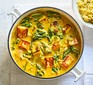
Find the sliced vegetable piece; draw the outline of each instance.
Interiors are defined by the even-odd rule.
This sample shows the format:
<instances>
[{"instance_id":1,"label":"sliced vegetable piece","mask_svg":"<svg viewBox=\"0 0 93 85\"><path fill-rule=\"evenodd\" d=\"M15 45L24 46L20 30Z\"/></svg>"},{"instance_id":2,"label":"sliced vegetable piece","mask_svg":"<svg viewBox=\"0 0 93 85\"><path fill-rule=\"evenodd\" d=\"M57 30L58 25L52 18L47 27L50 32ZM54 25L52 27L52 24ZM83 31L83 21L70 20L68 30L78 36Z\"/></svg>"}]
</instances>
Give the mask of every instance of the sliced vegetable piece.
<instances>
[{"instance_id":1,"label":"sliced vegetable piece","mask_svg":"<svg viewBox=\"0 0 93 85\"><path fill-rule=\"evenodd\" d=\"M47 16L50 18L54 17L53 16L53 13L55 12L48 10L50 11L47 11L48 16L47 14Z\"/></svg>"},{"instance_id":2,"label":"sliced vegetable piece","mask_svg":"<svg viewBox=\"0 0 93 85\"><path fill-rule=\"evenodd\" d=\"M37 22L36 24L38 29L43 29L44 28L40 22Z\"/></svg>"},{"instance_id":3,"label":"sliced vegetable piece","mask_svg":"<svg viewBox=\"0 0 93 85\"><path fill-rule=\"evenodd\" d=\"M26 41L22 40L21 40L18 45L20 49L21 48L24 49L29 50L30 46L30 43Z\"/></svg>"},{"instance_id":4,"label":"sliced vegetable piece","mask_svg":"<svg viewBox=\"0 0 93 85\"><path fill-rule=\"evenodd\" d=\"M62 64L62 68L66 69L70 66L73 61L73 58L71 56L67 55L63 61Z\"/></svg>"},{"instance_id":5,"label":"sliced vegetable piece","mask_svg":"<svg viewBox=\"0 0 93 85\"><path fill-rule=\"evenodd\" d=\"M36 71L36 74L35 75L39 77L39 76L43 76L44 75L39 72L41 71Z\"/></svg>"},{"instance_id":6,"label":"sliced vegetable piece","mask_svg":"<svg viewBox=\"0 0 93 85\"><path fill-rule=\"evenodd\" d=\"M60 18L61 18L60 14L57 12L55 12L50 10L48 11L47 12L48 15L46 15L50 18L54 17L59 19Z\"/></svg>"},{"instance_id":7,"label":"sliced vegetable piece","mask_svg":"<svg viewBox=\"0 0 93 85\"><path fill-rule=\"evenodd\" d=\"M76 47L70 46L63 54L63 58L62 58L63 60L66 56L68 54L72 52L75 53L76 58L77 57L79 53L78 49L74 48Z\"/></svg>"},{"instance_id":8,"label":"sliced vegetable piece","mask_svg":"<svg viewBox=\"0 0 93 85\"><path fill-rule=\"evenodd\" d=\"M58 62L58 60L60 55L56 55L56 53L53 57L56 62Z\"/></svg>"},{"instance_id":9,"label":"sliced vegetable piece","mask_svg":"<svg viewBox=\"0 0 93 85\"><path fill-rule=\"evenodd\" d=\"M71 52L71 48L68 48L63 54L63 58L61 59L64 59L68 53L69 54Z\"/></svg>"},{"instance_id":10,"label":"sliced vegetable piece","mask_svg":"<svg viewBox=\"0 0 93 85\"><path fill-rule=\"evenodd\" d=\"M47 54L51 53L51 51L49 47L46 43L42 42L41 41L42 46L41 44L41 49L43 53L43 54Z\"/></svg>"},{"instance_id":11,"label":"sliced vegetable piece","mask_svg":"<svg viewBox=\"0 0 93 85\"><path fill-rule=\"evenodd\" d=\"M47 33L43 30L38 29L34 34L33 37L33 41L42 39L43 38L48 38Z\"/></svg>"},{"instance_id":12,"label":"sliced vegetable piece","mask_svg":"<svg viewBox=\"0 0 93 85\"><path fill-rule=\"evenodd\" d=\"M50 29L49 27L48 32L50 38L54 35L51 27Z\"/></svg>"},{"instance_id":13,"label":"sliced vegetable piece","mask_svg":"<svg viewBox=\"0 0 93 85\"><path fill-rule=\"evenodd\" d=\"M43 76L45 74L43 70L39 64L36 64L37 71L36 72L36 76Z\"/></svg>"},{"instance_id":14,"label":"sliced vegetable piece","mask_svg":"<svg viewBox=\"0 0 93 85\"><path fill-rule=\"evenodd\" d=\"M63 33L58 33L57 36L61 39L63 39Z\"/></svg>"},{"instance_id":15,"label":"sliced vegetable piece","mask_svg":"<svg viewBox=\"0 0 93 85\"><path fill-rule=\"evenodd\" d=\"M77 57L79 53L80 53L78 49L72 46L71 47L71 51L75 53L76 55L75 56Z\"/></svg>"},{"instance_id":16,"label":"sliced vegetable piece","mask_svg":"<svg viewBox=\"0 0 93 85\"><path fill-rule=\"evenodd\" d=\"M34 21L38 21L42 16L42 14L40 13L36 13L31 15L34 19Z\"/></svg>"},{"instance_id":17,"label":"sliced vegetable piece","mask_svg":"<svg viewBox=\"0 0 93 85\"><path fill-rule=\"evenodd\" d=\"M53 57L48 57L50 58L45 58L46 64L46 69L48 67L52 67L54 62L54 61Z\"/></svg>"},{"instance_id":18,"label":"sliced vegetable piece","mask_svg":"<svg viewBox=\"0 0 93 85\"><path fill-rule=\"evenodd\" d=\"M64 33L70 32L69 31L72 27L68 24L66 24L66 25L62 30L63 34Z\"/></svg>"},{"instance_id":19,"label":"sliced vegetable piece","mask_svg":"<svg viewBox=\"0 0 93 85\"><path fill-rule=\"evenodd\" d=\"M58 68L56 67L52 67L52 71L56 73L58 72Z\"/></svg>"},{"instance_id":20,"label":"sliced vegetable piece","mask_svg":"<svg viewBox=\"0 0 93 85\"><path fill-rule=\"evenodd\" d=\"M44 30L38 29L37 32L39 35L42 35L46 33Z\"/></svg>"},{"instance_id":21,"label":"sliced vegetable piece","mask_svg":"<svg viewBox=\"0 0 93 85\"><path fill-rule=\"evenodd\" d=\"M41 70L41 66L38 64L36 64L36 68L40 70Z\"/></svg>"},{"instance_id":22,"label":"sliced vegetable piece","mask_svg":"<svg viewBox=\"0 0 93 85\"><path fill-rule=\"evenodd\" d=\"M22 56L29 59L30 58L32 57L32 53L31 52L27 52L22 55Z\"/></svg>"},{"instance_id":23,"label":"sliced vegetable piece","mask_svg":"<svg viewBox=\"0 0 93 85\"><path fill-rule=\"evenodd\" d=\"M32 26L31 18L27 17L25 17L21 23L22 26L28 27L28 28Z\"/></svg>"},{"instance_id":24,"label":"sliced vegetable piece","mask_svg":"<svg viewBox=\"0 0 93 85\"><path fill-rule=\"evenodd\" d=\"M17 32L17 36L18 38L22 38L26 37L28 32L28 28L27 27L19 26L18 25Z\"/></svg>"}]
</instances>

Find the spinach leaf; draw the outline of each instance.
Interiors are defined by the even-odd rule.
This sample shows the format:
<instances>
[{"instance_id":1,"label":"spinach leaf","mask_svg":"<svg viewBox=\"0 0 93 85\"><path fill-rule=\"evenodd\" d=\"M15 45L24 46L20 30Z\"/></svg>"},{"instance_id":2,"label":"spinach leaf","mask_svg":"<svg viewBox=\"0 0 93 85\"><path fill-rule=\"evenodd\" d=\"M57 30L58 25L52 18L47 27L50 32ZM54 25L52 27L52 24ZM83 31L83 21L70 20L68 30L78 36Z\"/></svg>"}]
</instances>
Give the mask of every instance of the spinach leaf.
<instances>
[{"instance_id":1,"label":"spinach leaf","mask_svg":"<svg viewBox=\"0 0 93 85\"><path fill-rule=\"evenodd\" d=\"M48 16L47 14L47 16L50 18L54 17L53 16L53 13L55 12L51 11L47 11Z\"/></svg>"},{"instance_id":2,"label":"spinach leaf","mask_svg":"<svg viewBox=\"0 0 93 85\"><path fill-rule=\"evenodd\" d=\"M44 28L40 22L37 22L36 24L38 29L43 29Z\"/></svg>"},{"instance_id":3,"label":"spinach leaf","mask_svg":"<svg viewBox=\"0 0 93 85\"><path fill-rule=\"evenodd\" d=\"M48 32L50 39L53 35L54 34L51 28L50 29L49 27Z\"/></svg>"},{"instance_id":4,"label":"spinach leaf","mask_svg":"<svg viewBox=\"0 0 93 85\"><path fill-rule=\"evenodd\" d=\"M42 39L43 38L48 38L48 37L45 31L39 29L34 33L33 37L33 41Z\"/></svg>"},{"instance_id":5,"label":"spinach leaf","mask_svg":"<svg viewBox=\"0 0 93 85\"><path fill-rule=\"evenodd\" d=\"M63 34L62 33L58 33L57 36L61 39L63 39Z\"/></svg>"},{"instance_id":6,"label":"spinach leaf","mask_svg":"<svg viewBox=\"0 0 93 85\"><path fill-rule=\"evenodd\" d=\"M34 13L36 14L32 14L32 18L34 18L34 21L38 21L42 16L42 14L40 13Z\"/></svg>"},{"instance_id":7,"label":"spinach leaf","mask_svg":"<svg viewBox=\"0 0 93 85\"><path fill-rule=\"evenodd\" d=\"M45 31L39 30L38 28L37 32L40 36L41 35L45 34Z\"/></svg>"},{"instance_id":8,"label":"spinach leaf","mask_svg":"<svg viewBox=\"0 0 93 85\"><path fill-rule=\"evenodd\" d=\"M21 23L22 27L23 26L29 27L28 28L32 26L31 18L27 17L25 17Z\"/></svg>"},{"instance_id":9,"label":"spinach leaf","mask_svg":"<svg viewBox=\"0 0 93 85\"><path fill-rule=\"evenodd\" d=\"M48 15L46 15L50 18L55 17L59 19L61 18L60 14L57 12L55 12L50 10L48 11L47 12Z\"/></svg>"}]
</instances>

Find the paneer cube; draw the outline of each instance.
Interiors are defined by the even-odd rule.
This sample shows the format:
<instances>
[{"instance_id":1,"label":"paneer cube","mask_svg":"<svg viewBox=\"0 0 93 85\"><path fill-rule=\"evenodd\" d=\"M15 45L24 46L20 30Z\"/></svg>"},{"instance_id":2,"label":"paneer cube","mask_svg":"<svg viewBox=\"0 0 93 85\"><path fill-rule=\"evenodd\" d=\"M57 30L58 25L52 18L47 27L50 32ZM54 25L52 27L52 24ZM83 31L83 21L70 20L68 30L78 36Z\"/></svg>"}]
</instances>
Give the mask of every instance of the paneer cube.
<instances>
[{"instance_id":1,"label":"paneer cube","mask_svg":"<svg viewBox=\"0 0 93 85\"><path fill-rule=\"evenodd\" d=\"M72 46L79 44L78 43L78 42L77 38L72 38L74 39L69 40L69 45Z\"/></svg>"},{"instance_id":2,"label":"paneer cube","mask_svg":"<svg viewBox=\"0 0 93 85\"><path fill-rule=\"evenodd\" d=\"M48 67L52 67L54 63L54 61L53 57L48 57L50 58L45 58L45 62L46 60L45 64L46 68Z\"/></svg>"},{"instance_id":3,"label":"paneer cube","mask_svg":"<svg viewBox=\"0 0 93 85\"><path fill-rule=\"evenodd\" d=\"M19 48L20 48L28 50L30 49L30 43L26 41L22 40L19 42L19 46L18 44Z\"/></svg>"},{"instance_id":4,"label":"paneer cube","mask_svg":"<svg viewBox=\"0 0 93 85\"><path fill-rule=\"evenodd\" d=\"M67 55L65 59L64 59L62 63L62 67L63 69L67 69L71 64L73 62L73 58L71 56Z\"/></svg>"},{"instance_id":5,"label":"paneer cube","mask_svg":"<svg viewBox=\"0 0 93 85\"><path fill-rule=\"evenodd\" d=\"M27 27L19 26L18 25L17 32L17 36L18 38L22 38L26 37L28 32L28 28Z\"/></svg>"},{"instance_id":6,"label":"paneer cube","mask_svg":"<svg viewBox=\"0 0 93 85\"><path fill-rule=\"evenodd\" d=\"M72 27L68 24L66 24L66 25L62 30L63 33L67 33L71 28Z\"/></svg>"},{"instance_id":7,"label":"paneer cube","mask_svg":"<svg viewBox=\"0 0 93 85\"><path fill-rule=\"evenodd\" d=\"M57 41L53 43L52 50L55 51L60 49L60 43Z\"/></svg>"}]
</instances>

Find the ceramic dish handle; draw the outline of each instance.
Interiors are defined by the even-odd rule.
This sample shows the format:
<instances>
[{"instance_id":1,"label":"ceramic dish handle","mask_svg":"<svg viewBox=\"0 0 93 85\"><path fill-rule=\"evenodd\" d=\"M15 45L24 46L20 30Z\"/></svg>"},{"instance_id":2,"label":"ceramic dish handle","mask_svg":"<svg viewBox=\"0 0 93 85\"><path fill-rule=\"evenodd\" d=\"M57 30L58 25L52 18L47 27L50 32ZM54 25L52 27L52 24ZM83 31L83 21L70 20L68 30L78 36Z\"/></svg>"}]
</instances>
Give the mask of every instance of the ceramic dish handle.
<instances>
[{"instance_id":1,"label":"ceramic dish handle","mask_svg":"<svg viewBox=\"0 0 93 85\"><path fill-rule=\"evenodd\" d=\"M81 71L75 67L71 70L71 74L72 72L75 76L76 77L74 81L75 82L81 78L86 72L85 71Z\"/></svg>"},{"instance_id":2,"label":"ceramic dish handle","mask_svg":"<svg viewBox=\"0 0 93 85\"><path fill-rule=\"evenodd\" d=\"M16 17L17 18L22 14L16 9L14 9L14 11L10 13L6 14L8 15L12 15Z\"/></svg>"}]
</instances>

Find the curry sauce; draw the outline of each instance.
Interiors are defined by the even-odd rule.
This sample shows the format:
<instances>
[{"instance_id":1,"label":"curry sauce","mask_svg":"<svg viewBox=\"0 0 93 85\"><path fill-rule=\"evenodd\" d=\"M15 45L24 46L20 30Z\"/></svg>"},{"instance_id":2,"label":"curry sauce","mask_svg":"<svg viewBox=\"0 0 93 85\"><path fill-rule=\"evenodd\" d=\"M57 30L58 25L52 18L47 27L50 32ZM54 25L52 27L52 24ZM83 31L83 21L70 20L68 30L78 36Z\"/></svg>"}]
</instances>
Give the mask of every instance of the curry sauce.
<instances>
[{"instance_id":1,"label":"curry sauce","mask_svg":"<svg viewBox=\"0 0 93 85\"><path fill-rule=\"evenodd\" d=\"M55 77L61 75L65 73L69 70L74 66L78 59L80 54L81 44L79 37L77 37L78 34L77 29L76 31L73 25L72 25L68 22L66 22L65 18L57 12L52 11L48 10L49 11L36 12L31 14L27 16L23 19L21 21L17 26L12 32L12 36L10 40L10 48L12 56L17 65L23 70L29 74L40 77L45 78Z\"/></svg>"}]
</instances>

